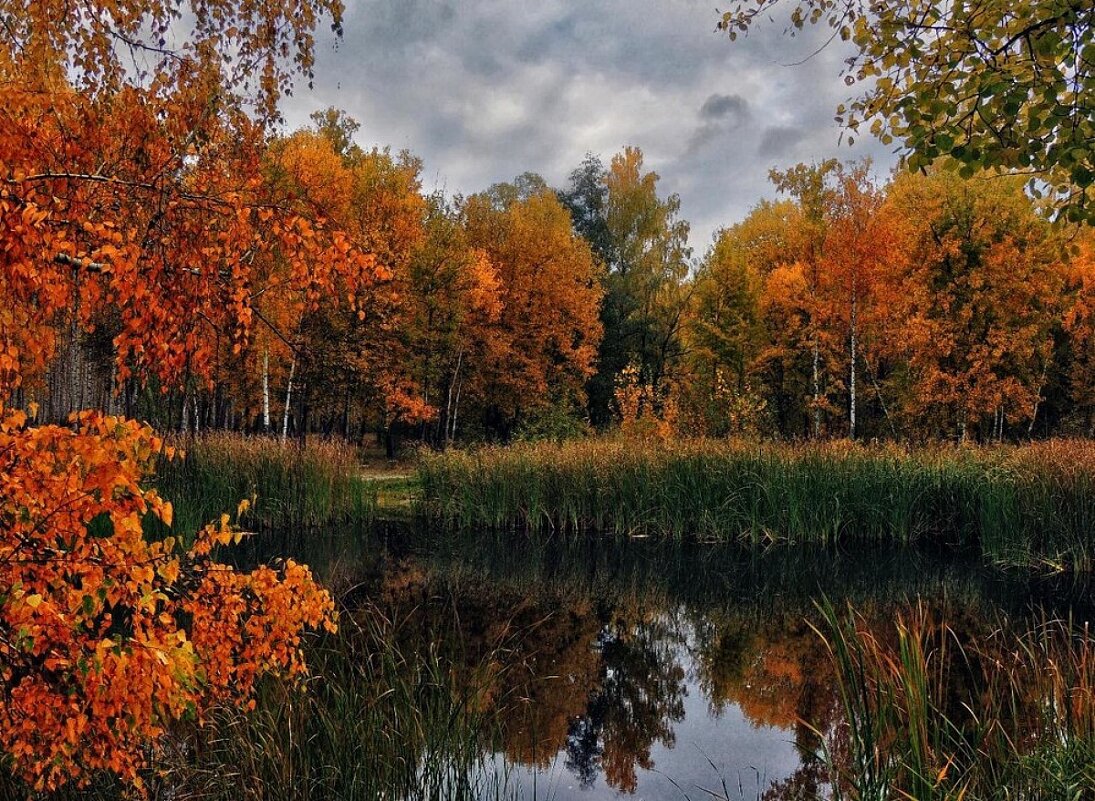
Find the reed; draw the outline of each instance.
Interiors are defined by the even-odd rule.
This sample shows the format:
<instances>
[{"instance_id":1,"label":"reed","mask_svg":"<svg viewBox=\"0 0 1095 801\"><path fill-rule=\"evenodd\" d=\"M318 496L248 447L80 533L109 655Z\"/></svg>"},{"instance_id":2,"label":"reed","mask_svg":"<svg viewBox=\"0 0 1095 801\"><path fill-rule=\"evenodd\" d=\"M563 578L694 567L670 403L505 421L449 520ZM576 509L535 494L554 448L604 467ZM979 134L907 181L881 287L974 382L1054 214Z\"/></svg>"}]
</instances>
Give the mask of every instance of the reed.
<instances>
[{"instance_id":1,"label":"reed","mask_svg":"<svg viewBox=\"0 0 1095 801\"><path fill-rule=\"evenodd\" d=\"M417 467L423 494L419 510L431 520L458 527L519 528L535 532L611 531L620 533L751 542L831 543L844 540L912 542L930 540L981 548L990 559L1008 564L1043 564L1089 571L1095 564L1095 442L1063 441L985 448L942 446L913 450L890 445L862 446L848 443L786 444L699 440L670 443L603 438L557 444L541 443L423 454Z\"/></svg>"},{"instance_id":2,"label":"reed","mask_svg":"<svg viewBox=\"0 0 1095 801\"><path fill-rule=\"evenodd\" d=\"M376 506L376 493L372 483L363 480L354 447L340 441L311 439L305 443L225 433L210 433L173 442L183 453L182 458L161 459L153 480L156 487L175 507L175 531L192 532L206 522L218 519L222 513L234 511L242 499L255 499L242 522L252 528L284 528L373 519Z\"/></svg>"},{"instance_id":3,"label":"reed","mask_svg":"<svg viewBox=\"0 0 1095 801\"><path fill-rule=\"evenodd\" d=\"M344 615L342 632L312 650L313 679L304 688L269 682L263 689L254 712L244 715L230 709L181 744L178 752L163 765L165 787L176 786L175 798L307 801L311 799L485 799L508 796L505 772L488 760L494 726L476 695L476 681L455 682L446 658L434 649L407 650L398 644L398 626L373 609L366 614Z\"/></svg>"},{"instance_id":4,"label":"reed","mask_svg":"<svg viewBox=\"0 0 1095 801\"><path fill-rule=\"evenodd\" d=\"M898 620L892 632L875 632L851 609L841 613L826 601L819 605L823 622L818 630L827 645L836 670L844 720L834 731L822 732L835 800L908 799L915 801L942 799L1086 799L1095 785L1095 635L1069 620L1043 618L1031 627L1016 630L1008 620L981 638L964 637L920 607Z\"/></svg>"}]
</instances>

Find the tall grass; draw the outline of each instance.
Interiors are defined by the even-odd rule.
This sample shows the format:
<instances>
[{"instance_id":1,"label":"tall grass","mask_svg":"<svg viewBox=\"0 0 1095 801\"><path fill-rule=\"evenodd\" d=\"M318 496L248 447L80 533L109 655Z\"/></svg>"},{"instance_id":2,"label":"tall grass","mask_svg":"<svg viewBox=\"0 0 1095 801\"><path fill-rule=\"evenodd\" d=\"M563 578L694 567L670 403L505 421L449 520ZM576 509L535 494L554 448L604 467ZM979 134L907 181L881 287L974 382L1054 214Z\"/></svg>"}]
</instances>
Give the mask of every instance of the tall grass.
<instances>
[{"instance_id":1,"label":"tall grass","mask_svg":"<svg viewBox=\"0 0 1095 801\"><path fill-rule=\"evenodd\" d=\"M1041 562L1087 570L1095 566L1095 442L1058 441L1014 447L974 448L939 447L912 451L894 446L865 447L846 443L806 444L766 444L701 440L667 443L601 438L561 444L546 443L424 454L418 465L424 513L433 520L464 527L522 528L534 531L609 531L683 538L830 543L845 539L909 542L929 539L982 548L992 559L1014 564Z\"/></svg>"},{"instance_id":2,"label":"tall grass","mask_svg":"<svg viewBox=\"0 0 1095 801\"><path fill-rule=\"evenodd\" d=\"M1095 793L1095 638L1088 629L1064 620L1045 619L1031 629L1015 631L1007 622L983 639L964 639L944 622L934 619L922 606L900 619L889 637L870 630L854 612L838 613L832 605L823 602L821 633L835 665L844 718L834 731L818 733L828 742L826 752L832 775L834 799L859 801L961 799L1084 799Z\"/></svg>"},{"instance_id":3,"label":"tall grass","mask_svg":"<svg viewBox=\"0 0 1095 801\"><path fill-rule=\"evenodd\" d=\"M256 528L281 528L373 519L377 497L373 486L361 478L355 451L349 444L331 440L309 440L306 444L283 442L267 437L253 437L224 433L211 433L174 442L185 454L170 460L161 458L153 481L159 492L175 506L175 529L186 534L226 512L234 512L241 500L255 498L244 522Z\"/></svg>"},{"instance_id":4,"label":"tall grass","mask_svg":"<svg viewBox=\"0 0 1095 801\"><path fill-rule=\"evenodd\" d=\"M455 680L445 657L433 649L407 650L398 644L397 625L372 609L343 617L344 631L312 653L314 679L302 690L275 683L266 685L252 714L225 711L175 755L176 765L166 762L165 786L175 785L178 798L307 801L311 799L483 799L507 796L506 774L488 760L495 726L478 697L476 679ZM480 669L489 670L493 663L486 659Z\"/></svg>"}]
</instances>

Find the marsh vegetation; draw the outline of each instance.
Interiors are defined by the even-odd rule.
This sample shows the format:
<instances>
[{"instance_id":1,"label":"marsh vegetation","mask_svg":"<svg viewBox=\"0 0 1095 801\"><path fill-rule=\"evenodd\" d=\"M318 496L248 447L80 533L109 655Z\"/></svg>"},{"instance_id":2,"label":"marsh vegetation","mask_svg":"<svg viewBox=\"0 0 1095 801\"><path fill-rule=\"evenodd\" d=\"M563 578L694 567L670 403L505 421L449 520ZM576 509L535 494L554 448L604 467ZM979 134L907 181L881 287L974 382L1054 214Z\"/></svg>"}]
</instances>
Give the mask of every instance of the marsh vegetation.
<instances>
[{"instance_id":1,"label":"marsh vegetation","mask_svg":"<svg viewBox=\"0 0 1095 801\"><path fill-rule=\"evenodd\" d=\"M1036 568L1090 570L1095 552L1095 446L1086 441L1050 441L1018 447L960 448L941 446L913 449L886 445L862 446L846 443L790 444L707 440L662 442L615 438L424 454L419 465L424 513L440 524L546 533L607 532L743 542L758 545L792 543L932 542L979 550L990 562Z\"/></svg>"}]
</instances>

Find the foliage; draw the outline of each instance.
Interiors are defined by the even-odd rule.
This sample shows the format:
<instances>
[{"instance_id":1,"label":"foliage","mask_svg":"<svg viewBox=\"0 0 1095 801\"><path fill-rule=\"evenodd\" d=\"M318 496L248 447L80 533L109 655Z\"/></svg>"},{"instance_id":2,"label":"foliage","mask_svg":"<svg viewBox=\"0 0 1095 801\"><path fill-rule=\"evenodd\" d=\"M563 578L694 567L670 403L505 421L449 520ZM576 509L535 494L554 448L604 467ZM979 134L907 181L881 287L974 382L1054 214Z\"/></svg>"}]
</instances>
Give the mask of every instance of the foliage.
<instances>
[{"instance_id":1,"label":"foliage","mask_svg":"<svg viewBox=\"0 0 1095 801\"><path fill-rule=\"evenodd\" d=\"M268 673L301 676L306 669L298 646L303 629L334 628L332 600L314 584L308 569L290 560L242 573L211 559L212 548L240 539L225 516L202 529L188 548L180 549L174 536L151 542L142 535L142 516L151 512L170 528L173 508L154 491L141 488L159 454L171 455L148 427L91 413L80 416L74 429L51 426L27 427L23 413L5 412L0 430L0 510L5 533L0 543L0 695L0 743L13 769L40 789L89 780L96 771L108 770L139 787L148 744L162 738L173 722L185 717L202 720L215 704L245 705L251 700L256 680Z\"/></svg>"},{"instance_id":2,"label":"foliage","mask_svg":"<svg viewBox=\"0 0 1095 801\"><path fill-rule=\"evenodd\" d=\"M90 332L106 310L116 319L113 341L120 380L135 372L174 386L192 375L208 376L222 346L237 353L252 327L253 287L272 261L284 259L289 283L314 304L320 291L340 287L350 291L371 278L371 262L322 221L287 213L276 190L262 181L258 168L264 144L262 127L246 115L233 91L247 87L248 72L223 73L217 46L233 47L245 61L267 64L255 101L266 108L282 86L281 72L269 66L280 51L297 42L302 66L310 65L310 34L322 7L301 3L299 18L281 5L262 10L195 4L195 34L178 54L152 55L159 69L128 82L119 47L148 28L160 29L173 17L172 11L157 3L135 2L108 6L89 14L71 13L65 4L35 3L15 13L2 9L3 17L20 21L6 32L0 59L3 82L0 208L6 241L0 287L16 310L1 332L8 346L0 370L5 385L40 377L56 344L56 325ZM79 76L72 85L63 76L70 65Z\"/></svg>"},{"instance_id":3,"label":"foliage","mask_svg":"<svg viewBox=\"0 0 1095 801\"><path fill-rule=\"evenodd\" d=\"M694 279L682 340L687 353L678 369L678 384L690 386L680 404L700 431L717 434L733 431L724 409L757 410L751 422L760 432L785 436L1003 440L1061 429L1085 434L1090 424L1086 403L1088 347L1085 305L1086 230L1053 228L1015 179L981 176L966 180L939 169L923 175L900 174L884 186L871 177L869 165L827 163L774 173L773 178L794 200L758 206L742 223L722 231ZM721 384L734 390L731 398L715 400Z\"/></svg>"},{"instance_id":4,"label":"foliage","mask_svg":"<svg viewBox=\"0 0 1095 801\"><path fill-rule=\"evenodd\" d=\"M843 72L846 85L863 85L863 93L837 111L837 119L855 132L864 124L887 145L895 138L902 140L910 170L927 167L940 157L953 161L964 178L984 170L1014 172L1031 176L1032 186L1045 188L1068 221L1095 221L1090 195L1095 171L1095 108L1095 9L1080 0L963 0L951 3L934 0L885 0L881 2L821 0L800 0L790 6L789 20L792 31L822 23L854 48ZM736 3L722 17L719 26L733 38L751 28L775 6L775 0Z\"/></svg>"},{"instance_id":5,"label":"foliage","mask_svg":"<svg viewBox=\"0 0 1095 801\"><path fill-rule=\"evenodd\" d=\"M1083 433L1088 437L1095 435L1095 237L1088 230L1079 242L1066 279L1066 309L1063 322L1071 347L1071 364L1068 371L1068 379L1072 400L1084 416Z\"/></svg>"},{"instance_id":6,"label":"foliage","mask_svg":"<svg viewBox=\"0 0 1095 801\"><path fill-rule=\"evenodd\" d=\"M553 193L526 179L522 184L500 185L489 193L468 198L461 211L470 243L484 253L497 272L500 312L497 322L488 328L483 364L468 366L479 375L476 385L466 391L476 394L498 430L507 434L524 409L545 405L553 392L572 395L579 392L592 372L602 329L596 315L601 295L597 269L588 245L572 233L569 215Z\"/></svg>"},{"instance_id":7,"label":"foliage","mask_svg":"<svg viewBox=\"0 0 1095 801\"><path fill-rule=\"evenodd\" d=\"M695 288L684 331L689 394L692 408L686 411L695 432L718 436L756 432L765 401L757 398L752 385L764 340L762 309L763 283L756 253L750 246L756 241L744 222L731 229L720 231L704 259L694 280Z\"/></svg>"},{"instance_id":8,"label":"foliage","mask_svg":"<svg viewBox=\"0 0 1095 801\"><path fill-rule=\"evenodd\" d=\"M628 438L669 440L675 433L678 415L676 400L671 386L664 384L659 388L642 380L640 367L633 364L621 371L617 378L614 406L620 421L620 433Z\"/></svg>"},{"instance_id":9,"label":"foliage","mask_svg":"<svg viewBox=\"0 0 1095 801\"><path fill-rule=\"evenodd\" d=\"M139 789L147 760L179 718L204 720L214 705L247 706L262 675L303 676L302 636L307 629L333 628L333 605L305 567L288 560L242 573L212 559L211 550L239 538L226 516L200 530L185 550L176 535L146 540L141 521L149 513L171 528L173 508L145 484L163 443L148 427L96 412L77 413L66 426L34 425L6 402L36 397L60 343L69 349L98 332L104 359L120 384L182 388L181 418L186 420L191 385L208 381L223 361L238 357L251 336L260 297L274 277L298 306L314 306L325 293L348 298L377 278L375 263L320 215L304 208L261 172L268 126L295 73L311 74L314 29L324 15L339 26L343 7L335 0L263 4L127 0L90 6L56 2L0 2L0 228L5 232L0 260L0 400L0 621L0 746L5 764L37 789L87 782L104 771ZM70 359L68 409L85 398Z\"/></svg>"},{"instance_id":10,"label":"foliage","mask_svg":"<svg viewBox=\"0 0 1095 801\"><path fill-rule=\"evenodd\" d=\"M613 420L613 401L618 375L631 364L638 365L641 381L659 391L662 380L668 378L680 353L680 332L687 303L686 275L689 267L688 223L679 218L680 202L679 196L658 197L658 173L643 171L643 153L637 148L629 147L613 157L607 170L597 157L589 155L571 175L569 188L560 195L571 213L575 230L587 239L603 267L601 282L605 293L599 314L604 333L598 354L597 371L588 384L590 417L601 428Z\"/></svg>"},{"instance_id":11,"label":"foliage","mask_svg":"<svg viewBox=\"0 0 1095 801\"><path fill-rule=\"evenodd\" d=\"M891 319L888 351L900 358L908 391L904 413L932 421L932 425L959 431L961 436L974 427L989 428L995 414L1002 423L1034 420L1052 355L1052 327L1062 317L1058 305L1063 282L1052 234L1046 222L1035 213L1015 181L964 182L949 173L937 173L927 178L901 177L889 191L894 217L904 221L889 274L884 277L886 310Z\"/></svg>"}]
</instances>

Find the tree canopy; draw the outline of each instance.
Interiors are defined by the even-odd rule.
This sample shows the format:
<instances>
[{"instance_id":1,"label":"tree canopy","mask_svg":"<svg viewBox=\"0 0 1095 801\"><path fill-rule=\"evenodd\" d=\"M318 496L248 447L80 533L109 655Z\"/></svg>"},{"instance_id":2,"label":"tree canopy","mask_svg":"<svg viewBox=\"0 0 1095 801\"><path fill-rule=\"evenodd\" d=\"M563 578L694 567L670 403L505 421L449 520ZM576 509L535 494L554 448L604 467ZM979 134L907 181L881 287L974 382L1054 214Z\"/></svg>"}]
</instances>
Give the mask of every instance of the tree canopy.
<instances>
[{"instance_id":1,"label":"tree canopy","mask_svg":"<svg viewBox=\"0 0 1095 801\"><path fill-rule=\"evenodd\" d=\"M719 25L733 40L770 15L785 14L791 33L816 24L829 26L836 37L853 47L842 75L847 86L860 86L860 93L837 110L837 120L854 133L864 126L885 143L900 140L909 168L920 169L941 158L952 163L965 178L984 170L1012 172L1028 176L1033 192L1046 192L1065 220L1095 222L1095 208L1091 197L1095 166L1095 6L1085 0L803 0L779 7L776 0L738 2L722 16Z\"/></svg>"}]
</instances>

